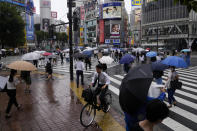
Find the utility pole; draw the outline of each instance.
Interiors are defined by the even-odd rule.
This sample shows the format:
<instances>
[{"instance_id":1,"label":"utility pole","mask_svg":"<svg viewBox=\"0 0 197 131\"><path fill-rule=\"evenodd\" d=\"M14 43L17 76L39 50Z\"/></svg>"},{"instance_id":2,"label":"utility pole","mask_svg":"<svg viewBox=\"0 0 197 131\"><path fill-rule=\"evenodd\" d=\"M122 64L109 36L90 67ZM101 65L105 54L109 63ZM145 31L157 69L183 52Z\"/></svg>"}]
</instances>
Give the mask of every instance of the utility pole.
<instances>
[{"instance_id":1,"label":"utility pole","mask_svg":"<svg viewBox=\"0 0 197 131\"><path fill-rule=\"evenodd\" d=\"M158 52L158 41L159 37L158 39L159 35L159 29L157 25L157 54Z\"/></svg>"},{"instance_id":2,"label":"utility pole","mask_svg":"<svg viewBox=\"0 0 197 131\"><path fill-rule=\"evenodd\" d=\"M72 59L73 54L72 39L72 0L69 0L69 43L70 53L69 51L70 57L70 80L73 81L74 80L73 75L73 57Z\"/></svg>"}]
</instances>

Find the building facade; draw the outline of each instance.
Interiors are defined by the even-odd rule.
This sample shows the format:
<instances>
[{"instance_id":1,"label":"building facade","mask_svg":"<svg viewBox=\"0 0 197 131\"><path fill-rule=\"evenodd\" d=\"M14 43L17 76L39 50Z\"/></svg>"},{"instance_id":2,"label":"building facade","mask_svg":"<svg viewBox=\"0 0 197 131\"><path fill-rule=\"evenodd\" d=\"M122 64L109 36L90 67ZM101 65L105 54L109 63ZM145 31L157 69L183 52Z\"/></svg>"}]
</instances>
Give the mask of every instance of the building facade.
<instances>
[{"instance_id":1,"label":"building facade","mask_svg":"<svg viewBox=\"0 0 197 131\"><path fill-rule=\"evenodd\" d=\"M197 36L197 15L194 11L188 12L188 11L186 6L179 4L181 3L173 4L175 3L171 0L160 0L156 1L150 0L143 0L142 11L142 45L148 47L157 47L157 48L161 46L166 48L168 49L172 49L172 48L180 50L184 48L189 48L191 47L196 48Z\"/></svg>"}]
</instances>

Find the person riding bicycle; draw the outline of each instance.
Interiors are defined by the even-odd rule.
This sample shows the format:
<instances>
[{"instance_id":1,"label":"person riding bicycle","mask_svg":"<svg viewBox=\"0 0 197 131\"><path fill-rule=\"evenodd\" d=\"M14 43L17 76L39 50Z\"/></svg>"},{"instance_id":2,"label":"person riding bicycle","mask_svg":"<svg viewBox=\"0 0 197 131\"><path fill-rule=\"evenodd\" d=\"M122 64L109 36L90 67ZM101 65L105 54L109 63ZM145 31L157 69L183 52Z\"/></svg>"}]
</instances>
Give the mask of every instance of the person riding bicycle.
<instances>
[{"instance_id":1,"label":"person riding bicycle","mask_svg":"<svg viewBox=\"0 0 197 131\"><path fill-rule=\"evenodd\" d=\"M98 96L99 95L100 104L99 102L97 103L106 110L109 108L106 103L105 99L105 95L108 90L108 85L109 87L110 81L109 77L105 72L101 71L103 70L103 68L102 64L98 64L96 67L96 71L93 76L91 85L92 85L93 88L96 84L96 82L97 84L98 82L97 87L94 92L94 95Z\"/></svg>"}]
</instances>

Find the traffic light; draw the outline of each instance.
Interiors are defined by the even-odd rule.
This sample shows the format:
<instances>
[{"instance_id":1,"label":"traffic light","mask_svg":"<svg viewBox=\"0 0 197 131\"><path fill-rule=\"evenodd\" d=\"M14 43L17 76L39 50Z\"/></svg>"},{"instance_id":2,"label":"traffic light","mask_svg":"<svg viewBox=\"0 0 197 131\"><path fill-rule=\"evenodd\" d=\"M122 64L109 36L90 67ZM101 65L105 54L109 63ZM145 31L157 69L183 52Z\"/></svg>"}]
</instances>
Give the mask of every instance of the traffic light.
<instances>
[{"instance_id":1,"label":"traffic light","mask_svg":"<svg viewBox=\"0 0 197 131\"><path fill-rule=\"evenodd\" d=\"M73 14L73 18L74 28L73 26L74 31L78 31L79 27L79 17L78 19L77 15L75 11Z\"/></svg>"},{"instance_id":2,"label":"traffic light","mask_svg":"<svg viewBox=\"0 0 197 131\"><path fill-rule=\"evenodd\" d=\"M72 0L71 4L71 7L76 7L76 3L74 1L76 0ZM69 0L67 3L67 7L69 7L70 5Z\"/></svg>"}]
</instances>

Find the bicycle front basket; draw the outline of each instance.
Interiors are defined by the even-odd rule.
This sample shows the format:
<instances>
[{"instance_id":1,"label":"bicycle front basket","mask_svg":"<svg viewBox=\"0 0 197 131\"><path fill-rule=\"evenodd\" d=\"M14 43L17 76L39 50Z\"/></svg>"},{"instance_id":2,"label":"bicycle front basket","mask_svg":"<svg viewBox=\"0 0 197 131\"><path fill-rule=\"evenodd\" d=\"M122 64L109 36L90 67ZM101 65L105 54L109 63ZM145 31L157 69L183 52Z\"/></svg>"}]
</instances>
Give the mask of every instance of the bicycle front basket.
<instances>
[{"instance_id":1,"label":"bicycle front basket","mask_svg":"<svg viewBox=\"0 0 197 131\"><path fill-rule=\"evenodd\" d=\"M90 102L92 102L93 96L92 90L89 88L88 89L84 89L82 93L82 97L83 97L85 101L89 103Z\"/></svg>"}]
</instances>

